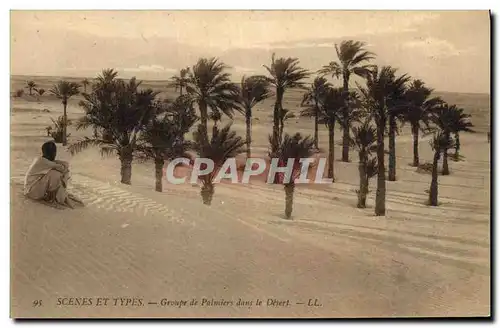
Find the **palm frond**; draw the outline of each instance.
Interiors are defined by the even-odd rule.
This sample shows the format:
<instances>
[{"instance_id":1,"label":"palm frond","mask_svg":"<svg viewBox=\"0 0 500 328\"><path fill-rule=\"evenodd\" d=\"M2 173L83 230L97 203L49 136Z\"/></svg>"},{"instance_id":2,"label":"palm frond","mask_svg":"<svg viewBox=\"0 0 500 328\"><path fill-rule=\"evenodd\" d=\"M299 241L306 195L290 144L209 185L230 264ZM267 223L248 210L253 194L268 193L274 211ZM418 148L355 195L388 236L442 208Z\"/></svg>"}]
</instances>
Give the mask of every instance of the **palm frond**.
<instances>
[{"instance_id":1,"label":"palm frond","mask_svg":"<svg viewBox=\"0 0 500 328\"><path fill-rule=\"evenodd\" d=\"M373 150L373 146L377 143L377 134L376 127L372 125L370 120L367 119L362 125L356 127L352 127L352 134L350 137L350 146L354 148L359 150L366 151L369 153Z\"/></svg>"},{"instance_id":2,"label":"palm frond","mask_svg":"<svg viewBox=\"0 0 500 328\"><path fill-rule=\"evenodd\" d=\"M74 155L79 153L89 148L90 147L103 146L105 147L101 147L101 154L108 154L115 150L116 150L116 146L107 144L104 140L95 138L91 138L85 137L85 138L78 141L69 145L68 149L71 155Z\"/></svg>"},{"instance_id":3,"label":"palm frond","mask_svg":"<svg viewBox=\"0 0 500 328\"><path fill-rule=\"evenodd\" d=\"M79 89L80 85L78 83L66 81L64 80L59 80L49 91L59 99L60 99L64 102L63 103L67 102L68 99L80 93Z\"/></svg>"},{"instance_id":4,"label":"palm frond","mask_svg":"<svg viewBox=\"0 0 500 328\"><path fill-rule=\"evenodd\" d=\"M240 91L239 87L231 81L230 74L224 71L230 68L216 58L201 58L187 74L186 91L195 102L200 103L204 103L213 110L217 110L232 118L233 111L238 109L238 102Z\"/></svg>"},{"instance_id":5,"label":"palm frond","mask_svg":"<svg viewBox=\"0 0 500 328\"><path fill-rule=\"evenodd\" d=\"M322 76L326 75L330 75L335 78L338 78L342 76L342 68L339 63L335 62L331 62L327 65L324 65L321 69L316 72Z\"/></svg>"},{"instance_id":6,"label":"palm frond","mask_svg":"<svg viewBox=\"0 0 500 328\"><path fill-rule=\"evenodd\" d=\"M334 126L335 122L339 121L341 109L345 106L345 95L342 88L328 88L319 98L320 117L320 121L328 125Z\"/></svg>"},{"instance_id":7,"label":"palm frond","mask_svg":"<svg viewBox=\"0 0 500 328\"><path fill-rule=\"evenodd\" d=\"M294 88L304 88L304 80L311 74L306 70L299 66L299 60L296 58L287 57L289 58L280 58L276 59L273 53L272 62L270 67L264 65L268 72L271 76L269 79L270 83L277 88L287 89Z\"/></svg>"},{"instance_id":8,"label":"palm frond","mask_svg":"<svg viewBox=\"0 0 500 328\"><path fill-rule=\"evenodd\" d=\"M454 144L454 140L452 139L450 135L443 131L437 131L429 142L432 149L436 152L446 151L448 149L453 148Z\"/></svg>"},{"instance_id":9,"label":"palm frond","mask_svg":"<svg viewBox=\"0 0 500 328\"><path fill-rule=\"evenodd\" d=\"M214 161L216 168L221 166L228 158L236 157L236 155L244 152L246 143L241 137L237 135L235 131L231 130L231 123L220 129L214 131L208 144L205 143L203 135L200 129L202 129L201 125L198 126L198 130L193 133L193 138L194 142L192 145L193 149L198 153L200 157L208 158Z\"/></svg>"}]
</instances>

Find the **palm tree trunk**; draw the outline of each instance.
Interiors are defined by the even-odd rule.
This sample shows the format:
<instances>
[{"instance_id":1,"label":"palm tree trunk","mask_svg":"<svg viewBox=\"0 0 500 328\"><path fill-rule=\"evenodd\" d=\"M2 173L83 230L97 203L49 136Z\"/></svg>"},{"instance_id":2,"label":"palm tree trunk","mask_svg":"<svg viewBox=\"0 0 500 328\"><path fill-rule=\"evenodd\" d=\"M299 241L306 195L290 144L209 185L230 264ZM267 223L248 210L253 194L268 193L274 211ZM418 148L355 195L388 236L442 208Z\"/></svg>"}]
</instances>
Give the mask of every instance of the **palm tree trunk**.
<instances>
[{"instance_id":1,"label":"palm tree trunk","mask_svg":"<svg viewBox=\"0 0 500 328\"><path fill-rule=\"evenodd\" d=\"M349 161L349 111L347 99L346 97L345 107L344 105L343 112L343 135L342 146L343 144L342 153L342 161L347 162ZM349 91L349 77L347 74L343 74L343 89L344 95L347 95Z\"/></svg>"},{"instance_id":2,"label":"palm tree trunk","mask_svg":"<svg viewBox=\"0 0 500 328\"><path fill-rule=\"evenodd\" d=\"M212 136L216 134L218 129L217 122L219 121L215 120L214 121L214 122L212 130Z\"/></svg>"},{"instance_id":3,"label":"palm tree trunk","mask_svg":"<svg viewBox=\"0 0 500 328\"><path fill-rule=\"evenodd\" d=\"M163 169L164 165L164 161L163 157L159 157L155 159L155 191L160 192L162 192Z\"/></svg>"},{"instance_id":4,"label":"palm tree trunk","mask_svg":"<svg viewBox=\"0 0 500 328\"><path fill-rule=\"evenodd\" d=\"M414 167L418 167L419 165L419 128L417 125L413 125L412 127L413 141L413 165Z\"/></svg>"},{"instance_id":5,"label":"palm tree trunk","mask_svg":"<svg viewBox=\"0 0 500 328\"><path fill-rule=\"evenodd\" d=\"M67 102L63 101L63 135L62 142L63 146L66 146L67 142Z\"/></svg>"},{"instance_id":6,"label":"palm tree trunk","mask_svg":"<svg viewBox=\"0 0 500 328\"><path fill-rule=\"evenodd\" d=\"M246 147L247 159L252 157L251 156L251 113L249 109L247 109L246 114Z\"/></svg>"},{"instance_id":7,"label":"palm tree trunk","mask_svg":"<svg viewBox=\"0 0 500 328\"><path fill-rule=\"evenodd\" d=\"M201 132L202 136L204 140L203 140L205 144L208 144L208 139L209 141L208 134L208 128L207 126L208 122L208 118L207 105L204 101L200 101L199 104L201 127L202 127Z\"/></svg>"},{"instance_id":8,"label":"palm tree trunk","mask_svg":"<svg viewBox=\"0 0 500 328\"><path fill-rule=\"evenodd\" d=\"M283 96L284 90L280 89L282 88L277 88L276 99L273 116L273 135L274 139L278 142L278 145L281 144L280 127L280 117L282 106Z\"/></svg>"},{"instance_id":9,"label":"palm tree trunk","mask_svg":"<svg viewBox=\"0 0 500 328\"><path fill-rule=\"evenodd\" d=\"M395 147L396 129L396 121L394 115L389 115L389 165L388 180L391 181L396 181L396 151Z\"/></svg>"},{"instance_id":10,"label":"palm tree trunk","mask_svg":"<svg viewBox=\"0 0 500 328\"><path fill-rule=\"evenodd\" d=\"M459 157L460 143L459 133L457 132L455 135L455 157L457 161Z\"/></svg>"},{"instance_id":11,"label":"palm tree trunk","mask_svg":"<svg viewBox=\"0 0 500 328\"><path fill-rule=\"evenodd\" d=\"M437 150L434 155L432 173L432 177L431 184L429 192L429 205L434 206L438 206L438 170L439 150Z\"/></svg>"},{"instance_id":12,"label":"palm tree trunk","mask_svg":"<svg viewBox=\"0 0 500 328\"><path fill-rule=\"evenodd\" d=\"M360 208L366 208L366 204L367 188L368 178L366 172L366 153L363 149L359 153L359 163L358 167L359 173L360 184L358 192L358 202L357 207Z\"/></svg>"},{"instance_id":13,"label":"palm tree trunk","mask_svg":"<svg viewBox=\"0 0 500 328\"><path fill-rule=\"evenodd\" d=\"M331 122L333 123L328 124L329 134L329 146L328 167L328 178L332 178L333 182L335 181L334 176L334 136L335 122Z\"/></svg>"},{"instance_id":14,"label":"palm tree trunk","mask_svg":"<svg viewBox=\"0 0 500 328\"><path fill-rule=\"evenodd\" d=\"M184 86L180 85L180 96L184 95L183 94L183 87Z\"/></svg>"},{"instance_id":15,"label":"palm tree trunk","mask_svg":"<svg viewBox=\"0 0 500 328\"><path fill-rule=\"evenodd\" d=\"M213 198L214 190L214 186L212 182L210 181L206 181L208 182L204 182L201 188L201 192L200 192L203 202L203 204L207 205L211 205L212 200Z\"/></svg>"},{"instance_id":16,"label":"palm tree trunk","mask_svg":"<svg viewBox=\"0 0 500 328\"><path fill-rule=\"evenodd\" d=\"M377 126L377 157L378 165L377 188L376 197L375 216L385 216L385 209L386 187L385 177L384 152L384 131L386 122L385 117L385 113L379 113L381 117L378 119Z\"/></svg>"},{"instance_id":17,"label":"palm tree trunk","mask_svg":"<svg viewBox=\"0 0 500 328\"><path fill-rule=\"evenodd\" d=\"M281 142L283 139L284 121L284 117L282 112L280 117L279 134L279 139L278 139L281 145Z\"/></svg>"},{"instance_id":18,"label":"palm tree trunk","mask_svg":"<svg viewBox=\"0 0 500 328\"><path fill-rule=\"evenodd\" d=\"M121 172L121 183L131 185L132 165L131 167L133 157L132 155L132 151L130 147L131 146L127 146L123 148L122 148L120 152Z\"/></svg>"},{"instance_id":19,"label":"palm tree trunk","mask_svg":"<svg viewBox=\"0 0 500 328\"><path fill-rule=\"evenodd\" d=\"M288 183L287 185L286 183L284 187L285 191L285 218L287 219L291 219L291 215L293 210L293 200L295 184L293 183Z\"/></svg>"},{"instance_id":20,"label":"palm tree trunk","mask_svg":"<svg viewBox=\"0 0 500 328\"><path fill-rule=\"evenodd\" d=\"M315 99L315 106L314 125L314 144L316 149L319 149L319 142L318 131L319 109L317 103Z\"/></svg>"},{"instance_id":21,"label":"palm tree trunk","mask_svg":"<svg viewBox=\"0 0 500 328\"><path fill-rule=\"evenodd\" d=\"M448 149L446 146L443 150L443 164L442 175L449 175L448 157ZM446 137L445 135L446 140L449 140L449 132L446 132Z\"/></svg>"}]
</instances>

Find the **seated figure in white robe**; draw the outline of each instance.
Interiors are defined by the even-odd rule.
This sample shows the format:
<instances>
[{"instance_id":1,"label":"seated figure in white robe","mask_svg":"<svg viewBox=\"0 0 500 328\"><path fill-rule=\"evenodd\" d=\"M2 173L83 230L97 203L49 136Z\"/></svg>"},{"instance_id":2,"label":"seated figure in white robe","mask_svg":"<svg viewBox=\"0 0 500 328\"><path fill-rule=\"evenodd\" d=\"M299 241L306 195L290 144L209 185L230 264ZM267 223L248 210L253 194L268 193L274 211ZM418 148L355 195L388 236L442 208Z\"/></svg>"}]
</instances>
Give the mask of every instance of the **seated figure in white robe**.
<instances>
[{"instance_id":1,"label":"seated figure in white robe","mask_svg":"<svg viewBox=\"0 0 500 328\"><path fill-rule=\"evenodd\" d=\"M42 156L34 159L26 174L24 184L24 195L29 198L35 200L40 200L67 206L74 208L74 202L84 205L79 199L67 192L67 184L70 176L69 167L69 163L64 161L56 160L57 148L54 142L50 141L42 144Z\"/></svg>"}]
</instances>

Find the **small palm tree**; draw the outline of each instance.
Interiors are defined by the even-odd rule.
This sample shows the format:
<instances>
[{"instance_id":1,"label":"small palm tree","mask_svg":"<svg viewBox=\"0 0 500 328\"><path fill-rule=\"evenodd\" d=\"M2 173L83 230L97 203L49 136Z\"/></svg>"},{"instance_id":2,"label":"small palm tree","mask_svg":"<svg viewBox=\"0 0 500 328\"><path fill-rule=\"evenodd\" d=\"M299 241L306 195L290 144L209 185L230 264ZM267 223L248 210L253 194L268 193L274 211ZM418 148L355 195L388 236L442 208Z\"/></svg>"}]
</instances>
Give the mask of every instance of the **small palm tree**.
<instances>
[{"instance_id":1,"label":"small palm tree","mask_svg":"<svg viewBox=\"0 0 500 328\"><path fill-rule=\"evenodd\" d=\"M235 83L231 82L231 75L225 71L230 68L216 58L200 58L192 70L187 73L188 75L185 87L188 94L197 104L200 112L201 133L207 143L209 140L208 135L207 124L209 117L208 109L217 110L232 118L234 109L238 109L237 101L239 93L239 88Z\"/></svg>"},{"instance_id":2,"label":"small palm tree","mask_svg":"<svg viewBox=\"0 0 500 328\"><path fill-rule=\"evenodd\" d=\"M64 127L63 134L63 145L65 146L67 143L67 104L69 99L73 96L79 94L79 84L62 80L53 86L53 88L49 91L59 99L61 99L63 106Z\"/></svg>"},{"instance_id":3,"label":"small palm tree","mask_svg":"<svg viewBox=\"0 0 500 328\"><path fill-rule=\"evenodd\" d=\"M241 137L237 136L235 132L230 129L231 125L227 125L220 130L216 129L210 140L207 144L203 135L204 132L201 123L193 135L194 139L193 148L201 158L211 159L214 163L214 167L213 171L200 177L202 185L200 194L205 205L211 205L213 197L215 191L214 180L224 163L227 159L236 157L239 154L244 152L245 141Z\"/></svg>"},{"instance_id":4,"label":"small palm tree","mask_svg":"<svg viewBox=\"0 0 500 328\"><path fill-rule=\"evenodd\" d=\"M281 143L277 153L278 163L287 163L289 159L294 159L294 163L291 172L289 172L290 181L283 181L285 193L285 218L290 220L293 208L293 199L295 187L295 179L301 174L301 167L300 158L308 158L314 153L314 140L309 136L304 137L299 133L297 133L292 136L285 134L282 143ZM270 138L271 141L272 136Z\"/></svg>"},{"instance_id":5,"label":"small palm tree","mask_svg":"<svg viewBox=\"0 0 500 328\"><path fill-rule=\"evenodd\" d=\"M174 87L176 92L179 89L181 97L183 95L183 91L186 87L188 82L188 76L190 72L190 67L186 67L186 68L181 69L178 76L173 76L169 84L170 87Z\"/></svg>"},{"instance_id":6,"label":"small palm tree","mask_svg":"<svg viewBox=\"0 0 500 328\"><path fill-rule=\"evenodd\" d=\"M271 151L275 152L281 143L282 137L279 133L284 129L280 127L280 117L282 114L283 106L283 99L285 91L294 88L304 88L304 79L310 75L308 71L299 66L299 60L296 58L281 58L275 59L275 55L273 52L271 66L269 67L264 65L270 76L268 80L275 89L276 100L275 102L273 114L273 136L274 140L271 144Z\"/></svg>"},{"instance_id":7,"label":"small palm tree","mask_svg":"<svg viewBox=\"0 0 500 328\"><path fill-rule=\"evenodd\" d=\"M29 95L32 96L32 91L36 89L37 84L32 80L28 80L30 81L26 81L26 88L30 89L29 90Z\"/></svg>"},{"instance_id":8,"label":"small palm tree","mask_svg":"<svg viewBox=\"0 0 500 328\"><path fill-rule=\"evenodd\" d=\"M365 63L375 58L373 53L366 50L366 43L352 40L345 40L340 43L339 47L336 43L335 48L339 62L332 61L318 72L321 74L328 75L339 78L342 76L343 82L343 90L346 94L349 90L349 85L350 77L352 74L364 77L368 74L372 67L372 66ZM349 107L347 103L343 109L342 117L343 117L342 125L343 129L343 142L342 161L349 162L349 128L350 124L349 119Z\"/></svg>"},{"instance_id":9,"label":"small palm tree","mask_svg":"<svg viewBox=\"0 0 500 328\"><path fill-rule=\"evenodd\" d=\"M259 103L270 97L272 94L269 89L270 83L265 77L259 76L251 76L247 78L243 76L241 83L240 93L237 102L242 112L244 113L246 126L246 150L247 158L251 158L251 137L252 111L255 106Z\"/></svg>"},{"instance_id":10,"label":"small palm tree","mask_svg":"<svg viewBox=\"0 0 500 328\"><path fill-rule=\"evenodd\" d=\"M91 84L90 83L88 79L86 78L85 78L81 81L81 85L82 85L84 89L84 93L87 93L87 86Z\"/></svg>"},{"instance_id":11,"label":"small palm tree","mask_svg":"<svg viewBox=\"0 0 500 328\"><path fill-rule=\"evenodd\" d=\"M341 88L328 88L325 92L319 99L320 117L320 122L324 123L327 127L329 132L329 144L328 167L328 177L335 181L334 172L334 148L335 144L334 142L335 124L338 120L339 114L345 103L345 94Z\"/></svg>"},{"instance_id":12,"label":"small palm tree","mask_svg":"<svg viewBox=\"0 0 500 328\"><path fill-rule=\"evenodd\" d=\"M189 147L190 143L185 141L184 136L191 126L181 126L168 115L155 116L144 128L139 139L137 150L145 159L150 159L154 160L155 166L155 190L162 193L163 166L164 167L165 160L171 160L179 156L183 156Z\"/></svg>"},{"instance_id":13,"label":"small palm tree","mask_svg":"<svg viewBox=\"0 0 500 328\"><path fill-rule=\"evenodd\" d=\"M404 114L403 122L410 122L413 139L413 166L418 167L419 165L419 154L418 150L419 140L419 132L421 131L425 132L429 130L430 126L429 126L431 115L439 105L444 102L438 97L431 98L433 91L433 89L426 87L424 83L420 80L416 79L410 85L406 93L407 103L408 107Z\"/></svg>"},{"instance_id":14,"label":"small palm tree","mask_svg":"<svg viewBox=\"0 0 500 328\"><path fill-rule=\"evenodd\" d=\"M370 124L370 120L366 119L364 123L358 127L353 127L352 130L351 146L358 151L359 159L359 164L358 168L360 177L360 186L358 192L358 201L357 208L366 208L366 198L368 193L369 179L377 174L377 157L370 158L371 154L376 151L377 133L375 127Z\"/></svg>"},{"instance_id":15,"label":"small palm tree","mask_svg":"<svg viewBox=\"0 0 500 328\"><path fill-rule=\"evenodd\" d=\"M36 90L38 91L37 92L39 96L43 96L44 92L45 94L45 89L41 88Z\"/></svg>"},{"instance_id":16,"label":"small palm tree","mask_svg":"<svg viewBox=\"0 0 500 328\"><path fill-rule=\"evenodd\" d=\"M453 147L453 140L447 134L442 131L437 131L434 135L433 139L430 142L431 148L433 149L434 153L432 169L432 177L431 184L429 192L429 205L434 206L438 206L438 162L440 158L440 154L443 152L445 153L449 148Z\"/></svg>"},{"instance_id":17,"label":"small palm tree","mask_svg":"<svg viewBox=\"0 0 500 328\"><path fill-rule=\"evenodd\" d=\"M456 140L454 143L455 148L456 156L457 158L460 145L459 134L461 131L475 133L472 129L473 125L470 120L471 116L465 113L463 109L459 108L455 105L451 105L444 103L434 111L432 120L440 130L442 130L446 140L454 133ZM443 164L442 175L449 175L448 156L448 148L443 151Z\"/></svg>"},{"instance_id":18,"label":"small palm tree","mask_svg":"<svg viewBox=\"0 0 500 328\"><path fill-rule=\"evenodd\" d=\"M85 111L85 116L81 118L77 124L77 129L82 129L92 126L95 130L92 138L87 137L71 145L69 149L72 154L80 152L91 146L101 146L101 154L108 154L117 153L121 163L121 183L131 184L132 165L133 155L137 148L140 133L156 113L158 109L155 99L157 93L150 89L138 90L140 83L134 77L127 82L117 79L115 70L104 70L102 74L98 76L97 81L90 94L84 94L84 99L80 104Z\"/></svg>"},{"instance_id":19,"label":"small palm tree","mask_svg":"<svg viewBox=\"0 0 500 328\"><path fill-rule=\"evenodd\" d=\"M372 69L366 76L366 88L358 85L361 95L362 104L365 109L375 120L377 132L377 163L378 163L376 204L375 209L375 215L384 217L385 213L386 184L384 158L385 154L384 150L384 139L389 111L391 104L398 96L402 87L406 81L406 76L396 77L396 69L389 66L385 66L380 69L374 65Z\"/></svg>"},{"instance_id":20,"label":"small palm tree","mask_svg":"<svg viewBox=\"0 0 500 328\"><path fill-rule=\"evenodd\" d=\"M320 112L319 103L320 99L325 92L333 86L324 78L320 76L315 78L309 89L304 93L301 105L305 107L301 112L301 116L314 117L314 144L317 150L319 148L318 125L320 116Z\"/></svg>"},{"instance_id":21,"label":"small palm tree","mask_svg":"<svg viewBox=\"0 0 500 328\"><path fill-rule=\"evenodd\" d=\"M64 122L64 116L60 115L55 121L52 117L51 120L53 122L54 126L49 126L46 128L48 136L52 137L56 143L63 143L64 129L65 120ZM66 123L69 127L72 123L72 120L67 120ZM70 135L69 133L68 136Z\"/></svg>"}]
</instances>

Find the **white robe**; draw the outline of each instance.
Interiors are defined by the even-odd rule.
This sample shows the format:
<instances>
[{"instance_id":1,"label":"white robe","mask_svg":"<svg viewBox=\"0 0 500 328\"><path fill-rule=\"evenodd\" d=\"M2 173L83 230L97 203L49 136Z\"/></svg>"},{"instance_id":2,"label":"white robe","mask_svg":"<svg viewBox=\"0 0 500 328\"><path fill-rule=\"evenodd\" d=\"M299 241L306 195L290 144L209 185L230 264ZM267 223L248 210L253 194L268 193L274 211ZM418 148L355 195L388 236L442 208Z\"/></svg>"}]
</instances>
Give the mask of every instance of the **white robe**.
<instances>
[{"instance_id":1,"label":"white robe","mask_svg":"<svg viewBox=\"0 0 500 328\"><path fill-rule=\"evenodd\" d=\"M67 204L68 194L66 188L69 177L69 165L67 162L59 161L51 161L43 157L39 157L34 159L26 174L24 184L24 195L35 200L42 200L55 201L60 204Z\"/></svg>"}]
</instances>

